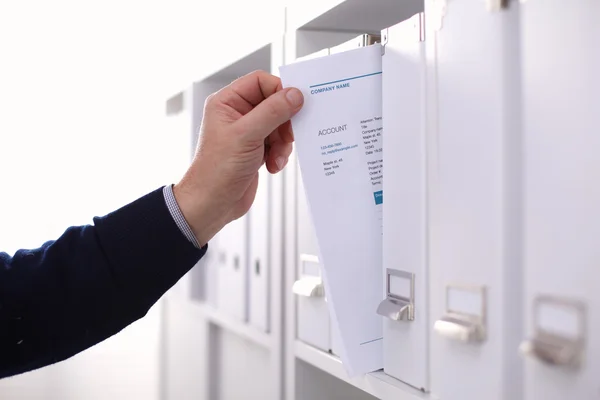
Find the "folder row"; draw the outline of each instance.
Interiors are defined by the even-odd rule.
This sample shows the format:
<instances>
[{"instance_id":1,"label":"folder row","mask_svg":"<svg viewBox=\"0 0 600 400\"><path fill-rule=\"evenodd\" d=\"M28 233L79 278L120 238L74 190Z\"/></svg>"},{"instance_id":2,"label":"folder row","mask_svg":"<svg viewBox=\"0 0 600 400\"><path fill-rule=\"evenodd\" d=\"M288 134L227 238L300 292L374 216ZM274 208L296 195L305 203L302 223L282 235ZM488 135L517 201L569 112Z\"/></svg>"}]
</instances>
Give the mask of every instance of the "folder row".
<instances>
[{"instance_id":1,"label":"folder row","mask_svg":"<svg viewBox=\"0 0 600 400\"><path fill-rule=\"evenodd\" d=\"M590 15L600 16L600 3L582 0L567 3L531 0L522 4L507 1L488 8L483 2L465 1L447 2L425 1L425 12L374 34L362 35L348 42L297 59L320 57L381 41L383 73L384 163L384 225L382 301L376 310L384 327L384 372L409 385L445 399L539 399L592 398L598 390L593 376L600 371L599 311L600 297L593 283L600 255L592 244L600 231L600 205L596 181L600 176L600 156L594 152L600 126L600 79L594 71L600 60L600 48L591 41L600 34ZM327 352L336 353L318 257L318 251L300 177L296 175L297 280L293 286L296 305L296 339Z\"/></svg>"},{"instance_id":2,"label":"folder row","mask_svg":"<svg viewBox=\"0 0 600 400\"><path fill-rule=\"evenodd\" d=\"M285 39L287 61L331 55L357 47L375 45L382 46L384 154L383 257L380 305L374 309L383 327L383 373L438 399L535 400L590 399L598 396L597 376L600 372L600 291L598 287L600 220L600 99L600 47L599 2L595 0L530 0L524 1L424 0L425 11L381 30L360 35L341 32L306 30L306 44L290 36ZM256 200L249 214L226 227L211 243L198 280L204 282L202 298L213 307L266 333L282 322L271 311L273 269L283 269L294 283L283 287L293 328L285 331L296 340L329 354L339 355L339 333L330 319L317 242L294 153L285 172L284 188L262 169ZM284 235L285 260L273 259L271 246ZM285 199L285 217L274 204L280 195ZM321 39L322 47L318 52L305 51Z\"/></svg>"},{"instance_id":3,"label":"folder row","mask_svg":"<svg viewBox=\"0 0 600 400\"><path fill-rule=\"evenodd\" d=\"M203 271L201 275L194 278L196 282L201 280L205 289L204 299L207 304L239 322L245 323L266 334L270 331L270 305L271 271L270 254L271 220L275 216L270 213L272 207L271 184L272 178L264 168L259 173L259 185L254 203L250 211L244 216L230 223L211 240L205 259L201 260L199 267Z\"/></svg>"}]
</instances>

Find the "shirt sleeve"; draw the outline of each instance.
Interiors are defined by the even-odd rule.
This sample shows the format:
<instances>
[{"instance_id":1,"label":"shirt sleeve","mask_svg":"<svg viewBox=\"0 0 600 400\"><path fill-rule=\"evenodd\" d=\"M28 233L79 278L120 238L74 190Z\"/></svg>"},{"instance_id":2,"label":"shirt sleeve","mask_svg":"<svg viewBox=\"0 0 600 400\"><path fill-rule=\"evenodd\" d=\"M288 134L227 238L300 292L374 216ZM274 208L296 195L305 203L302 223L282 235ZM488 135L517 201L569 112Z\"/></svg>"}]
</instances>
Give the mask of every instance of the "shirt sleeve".
<instances>
[{"instance_id":1,"label":"shirt sleeve","mask_svg":"<svg viewBox=\"0 0 600 400\"><path fill-rule=\"evenodd\" d=\"M167 207L174 221L184 236L197 248L201 248L201 247L191 228L182 213L179 207L173 192L172 185L168 185L163 188L163 193Z\"/></svg>"}]
</instances>

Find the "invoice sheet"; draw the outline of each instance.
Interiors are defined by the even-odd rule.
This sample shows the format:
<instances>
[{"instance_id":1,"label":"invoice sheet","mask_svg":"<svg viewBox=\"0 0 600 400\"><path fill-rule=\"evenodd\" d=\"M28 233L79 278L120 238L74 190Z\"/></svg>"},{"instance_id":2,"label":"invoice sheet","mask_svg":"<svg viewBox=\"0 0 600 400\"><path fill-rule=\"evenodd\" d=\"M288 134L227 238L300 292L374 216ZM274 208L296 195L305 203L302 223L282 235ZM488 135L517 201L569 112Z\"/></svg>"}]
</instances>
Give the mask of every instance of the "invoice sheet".
<instances>
[{"instance_id":1,"label":"invoice sheet","mask_svg":"<svg viewBox=\"0 0 600 400\"><path fill-rule=\"evenodd\" d=\"M279 69L284 87L296 87L303 92L305 100L303 108L292 120L298 160L320 252L325 292L332 321L339 329L342 348L340 356L349 376L355 376L383 368L382 321L375 311L383 297L382 240L383 165L382 140L382 67L381 46L377 44L337 54L287 65Z\"/></svg>"}]
</instances>

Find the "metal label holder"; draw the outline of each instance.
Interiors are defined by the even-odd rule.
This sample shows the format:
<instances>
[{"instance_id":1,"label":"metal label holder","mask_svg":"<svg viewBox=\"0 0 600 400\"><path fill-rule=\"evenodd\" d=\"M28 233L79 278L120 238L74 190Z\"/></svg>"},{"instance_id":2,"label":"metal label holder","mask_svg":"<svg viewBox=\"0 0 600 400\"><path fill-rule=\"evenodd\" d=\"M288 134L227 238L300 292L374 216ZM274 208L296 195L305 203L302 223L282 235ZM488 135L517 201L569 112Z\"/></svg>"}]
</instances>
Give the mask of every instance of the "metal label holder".
<instances>
[{"instance_id":1,"label":"metal label holder","mask_svg":"<svg viewBox=\"0 0 600 400\"><path fill-rule=\"evenodd\" d=\"M394 321L402 321L400 320L410 321L414 321L414 281L415 277L413 273L391 269L386 269L386 298L379 305L377 309L377 314L381 315ZM401 278L410 280L410 293L408 297L397 295L391 293L391 276L395 276Z\"/></svg>"},{"instance_id":2,"label":"metal label holder","mask_svg":"<svg viewBox=\"0 0 600 400\"><path fill-rule=\"evenodd\" d=\"M385 50L389 40L389 28L384 28L386 29L382 30L381 42L381 46L382 56L386 55L385 54Z\"/></svg>"},{"instance_id":3,"label":"metal label holder","mask_svg":"<svg viewBox=\"0 0 600 400\"><path fill-rule=\"evenodd\" d=\"M536 359L548 365L555 366L559 366L576 369L581 366L585 346L586 328L586 308L583 303L575 300L547 295L542 295L535 298L533 303L534 327L534 332L533 337L523 342L519 349L522 354L528 357ZM574 337L570 337L550 331L541 327L539 319L541 305L548 305L571 309L578 315L578 334Z\"/></svg>"},{"instance_id":4,"label":"metal label holder","mask_svg":"<svg viewBox=\"0 0 600 400\"><path fill-rule=\"evenodd\" d=\"M435 322L434 329L440 335L450 339L466 343L481 342L486 339L487 289L483 286L446 285L446 312L444 316ZM452 310L449 306L449 294L451 289L455 289L478 293L481 297L481 309L479 315Z\"/></svg>"}]
</instances>

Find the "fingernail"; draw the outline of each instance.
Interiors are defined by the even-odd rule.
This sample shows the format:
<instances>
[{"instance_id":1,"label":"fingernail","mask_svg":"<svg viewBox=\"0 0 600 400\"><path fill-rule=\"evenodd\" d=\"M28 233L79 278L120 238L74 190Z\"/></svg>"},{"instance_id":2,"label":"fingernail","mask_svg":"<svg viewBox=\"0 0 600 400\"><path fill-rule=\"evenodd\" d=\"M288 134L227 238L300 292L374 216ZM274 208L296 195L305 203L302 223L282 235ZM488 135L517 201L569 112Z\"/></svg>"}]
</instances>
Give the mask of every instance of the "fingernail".
<instances>
[{"instance_id":1,"label":"fingernail","mask_svg":"<svg viewBox=\"0 0 600 400\"><path fill-rule=\"evenodd\" d=\"M299 107L303 102L303 96L301 92L297 89L293 88L286 93L286 96L288 100L293 107Z\"/></svg>"},{"instance_id":2,"label":"fingernail","mask_svg":"<svg viewBox=\"0 0 600 400\"><path fill-rule=\"evenodd\" d=\"M276 164L279 171L285 166L286 161L284 157L280 156L275 161Z\"/></svg>"}]
</instances>

